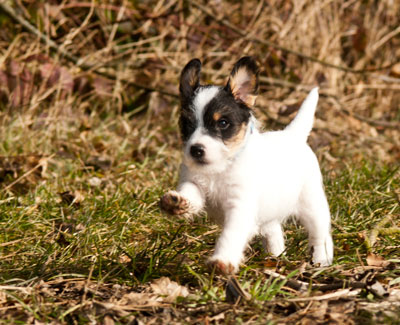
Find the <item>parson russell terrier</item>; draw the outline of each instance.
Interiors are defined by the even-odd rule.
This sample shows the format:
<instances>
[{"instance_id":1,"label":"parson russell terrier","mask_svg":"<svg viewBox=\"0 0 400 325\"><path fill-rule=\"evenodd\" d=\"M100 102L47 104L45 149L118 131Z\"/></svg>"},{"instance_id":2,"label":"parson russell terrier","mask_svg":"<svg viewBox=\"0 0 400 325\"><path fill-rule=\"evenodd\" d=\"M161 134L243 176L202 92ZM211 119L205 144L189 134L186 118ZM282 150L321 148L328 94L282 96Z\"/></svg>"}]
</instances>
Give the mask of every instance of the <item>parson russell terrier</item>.
<instances>
[{"instance_id":1,"label":"parson russell terrier","mask_svg":"<svg viewBox=\"0 0 400 325\"><path fill-rule=\"evenodd\" d=\"M284 239L281 224L290 216L296 216L308 232L313 263L325 266L332 264L333 254L333 244L330 232L330 213L322 182L322 178L317 158L306 142L313 125L314 115L318 99L318 89L314 88L303 103L296 117L284 130L261 133L251 109L255 102L258 85L258 66L251 57L243 57L234 66L226 86L200 85L201 62L197 59L193 59L186 65L181 74L179 87L181 103L180 128L184 150L183 161L180 172L180 180L177 190L167 192L160 200L161 209L170 214L188 216L204 211L223 228L214 252L209 261L213 265L221 272L227 274L237 271L247 244L257 234L261 235L266 248L271 254L278 256L285 250Z\"/></svg>"}]
</instances>

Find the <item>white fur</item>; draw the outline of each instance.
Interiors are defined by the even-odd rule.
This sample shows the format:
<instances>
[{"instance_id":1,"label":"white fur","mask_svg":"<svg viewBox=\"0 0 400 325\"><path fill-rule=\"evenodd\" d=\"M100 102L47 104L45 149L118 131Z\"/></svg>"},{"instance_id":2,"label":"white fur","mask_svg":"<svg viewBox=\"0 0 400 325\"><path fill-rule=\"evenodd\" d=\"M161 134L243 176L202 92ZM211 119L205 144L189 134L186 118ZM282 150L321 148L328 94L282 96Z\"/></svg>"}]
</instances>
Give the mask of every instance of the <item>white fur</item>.
<instances>
[{"instance_id":1,"label":"white fur","mask_svg":"<svg viewBox=\"0 0 400 325\"><path fill-rule=\"evenodd\" d=\"M221 141L205 134L200 128L196 130L186 145L178 189L178 193L189 201L195 213L205 209L211 217L224 226L211 260L231 264L236 271L243 258L243 253L248 242L256 234L262 235L267 249L274 255L280 255L285 249L281 224L288 216L296 216L309 233L309 245L313 250L312 262L330 266L333 258L333 245L330 233L330 212L323 188L321 175L317 158L305 141L311 130L318 98L318 89L314 89L310 93L293 122L283 131L261 133L253 123L249 123L247 133L242 145L233 155ZM200 143L205 146L206 158L211 164L200 166L191 160L188 150L193 143ZM204 106L217 92L212 88L207 88L195 101L199 107Z\"/></svg>"},{"instance_id":2,"label":"white fur","mask_svg":"<svg viewBox=\"0 0 400 325\"><path fill-rule=\"evenodd\" d=\"M202 119L204 107L207 105L216 94L219 90L220 88L216 86L209 86L211 87L204 88L200 88L200 89L196 94L193 104L193 108L196 114L196 118L197 120L200 124L198 125L202 126L203 122L203 117Z\"/></svg>"}]
</instances>

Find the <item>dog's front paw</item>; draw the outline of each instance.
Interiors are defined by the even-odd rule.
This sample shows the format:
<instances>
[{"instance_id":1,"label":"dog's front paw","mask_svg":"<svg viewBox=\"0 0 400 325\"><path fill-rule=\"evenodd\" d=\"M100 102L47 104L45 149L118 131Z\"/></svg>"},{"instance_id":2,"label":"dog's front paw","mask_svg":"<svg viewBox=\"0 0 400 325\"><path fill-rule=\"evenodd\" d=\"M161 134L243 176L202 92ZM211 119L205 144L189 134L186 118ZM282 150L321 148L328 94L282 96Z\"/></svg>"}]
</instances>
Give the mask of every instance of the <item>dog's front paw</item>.
<instances>
[{"instance_id":1,"label":"dog's front paw","mask_svg":"<svg viewBox=\"0 0 400 325\"><path fill-rule=\"evenodd\" d=\"M233 274L237 272L238 268L239 267L234 265L230 262L226 261L224 261L216 257L212 257L207 261L207 265L212 269L210 270L215 270L215 272L220 274L227 275Z\"/></svg>"},{"instance_id":2,"label":"dog's front paw","mask_svg":"<svg viewBox=\"0 0 400 325\"><path fill-rule=\"evenodd\" d=\"M172 215L184 215L190 213L191 207L189 201L178 193L179 192L173 191L169 191L161 197L160 202L160 206L162 210Z\"/></svg>"}]
</instances>

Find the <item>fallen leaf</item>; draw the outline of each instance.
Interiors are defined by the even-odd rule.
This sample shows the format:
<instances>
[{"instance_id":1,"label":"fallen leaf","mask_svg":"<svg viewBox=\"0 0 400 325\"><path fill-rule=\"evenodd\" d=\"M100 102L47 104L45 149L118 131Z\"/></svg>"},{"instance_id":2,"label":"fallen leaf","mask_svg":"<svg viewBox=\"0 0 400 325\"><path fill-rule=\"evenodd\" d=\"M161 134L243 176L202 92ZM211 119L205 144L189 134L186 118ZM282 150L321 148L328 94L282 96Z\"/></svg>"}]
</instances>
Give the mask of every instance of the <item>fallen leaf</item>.
<instances>
[{"instance_id":1,"label":"fallen leaf","mask_svg":"<svg viewBox=\"0 0 400 325\"><path fill-rule=\"evenodd\" d=\"M62 6L60 5L54 5L47 3L45 5L46 13L52 18L58 21L59 21L65 17L62 12Z\"/></svg>"},{"instance_id":2,"label":"fallen leaf","mask_svg":"<svg viewBox=\"0 0 400 325\"><path fill-rule=\"evenodd\" d=\"M93 84L95 92L100 96L110 96L112 95L113 87L114 82L108 79L96 76L93 81Z\"/></svg>"},{"instance_id":3,"label":"fallen leaf","mask_svg":"<svg viewBox=\"0 0 400 325\"><path fill-rule=\"evenodd\" d=\"M78 206L84 199L84 197L79 191L75 190L74 192L68 191L64 191L66 192L59 193L62 202L68 205L76 205Z\"/></svg>"},{"instance_id":4,"label":"fallen leaf","mask_svg":"<svg viewBox=\"0 0 400 325\"><path fill-rule=\"evenodd\" d=\"M345 251L349 251L351 247L348 243L344 243L342 249Z\"/></svg>"},{"instance_id":5,"label":"fallen leaf","mask_svg":"<svg viewBox=\"0 0 400 325\"><path fill-rule=\"evenodd\" d=\"M43 79L47 81L48 87L51 87L59 83L60 83L61 88L65 90L72 91L74 84L74 80L71 74L68 69L62 66L58 66L52 63L44 63L40 68L40 72Z\"/></svg>"},{"instance_id":6,"label":"fallen leaf","mask_svg":"<svg viewBox=\"0 0 400 325\"><path fill-rule=\"evenodd\" d=\"M276 267L278 263L276 259L271 258L267 258L264 263L264 267L269 268L274 268Z\"/></svg>"},{"instance_id":7,"label":"fallen leaf","mask_svg":"<svg viewBox=\"0 0 400 325\"><path fill-rule=\"evenodd\" d=\"M148 293L142 293L130 292L130 293L123 295L123 296L117 303L118 306L124 306L129 307L134 309L140 307L153 307L160 306L162 303L162 298L161 298L154 294Z\"/></svg>"},{"instance_id":8,"label":"fallen leaf","mask_svg":"<svg viewBox=\"0 0 400 325\"><path fill-rule=\"evenodd\" d=\"M118 259L121 264L123 264L131 262L131 258L128 256L124 254L123 254L121 255L120 255Z\"/></svg>"},{"instance_id":9,"label":"fallen leaf","mask_svg":"<svg viewBox=\"0 0 400 325\"><path fill-rule=\"evenodd\" d=\"M89 185L95 187L99 187L101 185L102 181L100 178L96 177L91 177L88 181Z\"/></svg>"},{"instance_id":10,"label":"fallen leaf","mask_svg":"<svg viewBox=\"0 0 400 325\"><path fill-rule=\"evenodd\" d=\"M156 280L151 284L151 288L154 293L163 296L163 301L168 302L173 302L175 301L177 297L181 296L182 297L186 297L190 294L189 293L188 289L185 287L180 285L174 281L172 281L167 277L163 277L161 278Z\"/></svg>"},{"instance_id":11,"label":"fallen leaf","mask_svg":"<svg viewBox=\"0 0 400 325\"><path fill-rule=\"evenodd\" d=\"M33 91L33 74L27 69L23 63L13 60L11 60L8 65L7 70L9 75L8 82L8 87L10 94L10 102L12 107L17 107L21 105L25 105L28 103Z\"/></svg>"},{"instance_id":12,"label":"fallen leaf","mask_svg":"<svg viewBox=\"0 0 400 325\"><path fill-rule=\"evenodd\" d=\"M382 257L378 255L371 253L370 252L367 256L366 261L367 261L367 265L371 266L380 267L385 267L389 265L391 263L387 261Z\"/></svg>"},{"instance_id":13,"label":"fallen leaf","mask_svg":"<svg viewBox=\"0 0 400 325\"><path fill-rule=\"evenodd\" d=\"M379 281L375 281L370 287L369 285L369 290L376 296L381 297L381 298L386 296L388 295L387 291Z\"/></svg>"}]
</instances>

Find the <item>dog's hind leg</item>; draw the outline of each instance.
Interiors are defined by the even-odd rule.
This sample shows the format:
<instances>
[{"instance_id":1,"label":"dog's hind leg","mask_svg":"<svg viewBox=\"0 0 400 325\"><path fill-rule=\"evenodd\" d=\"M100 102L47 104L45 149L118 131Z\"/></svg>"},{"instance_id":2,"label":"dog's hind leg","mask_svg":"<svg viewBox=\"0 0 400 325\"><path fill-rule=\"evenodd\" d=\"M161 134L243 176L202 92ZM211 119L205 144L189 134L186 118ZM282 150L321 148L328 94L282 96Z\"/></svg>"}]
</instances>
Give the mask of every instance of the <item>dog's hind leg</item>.
<instances>
[{"instance_id":1,"label":"dog's hind leg","mask_svg":"<svg viewBox=\"0 0 400 325\"><path fill-rule=\"evenodd\" d=\"M323 266L331 265L333 258L333 243L331 235L331 228L329 206L325 195L320 177L318 177L305 184L303 191L301 195L299 211L299 220L308 232L309 240L309 246L312 251L312 259L313 263Z\"/></svg>"}]
</instances>

